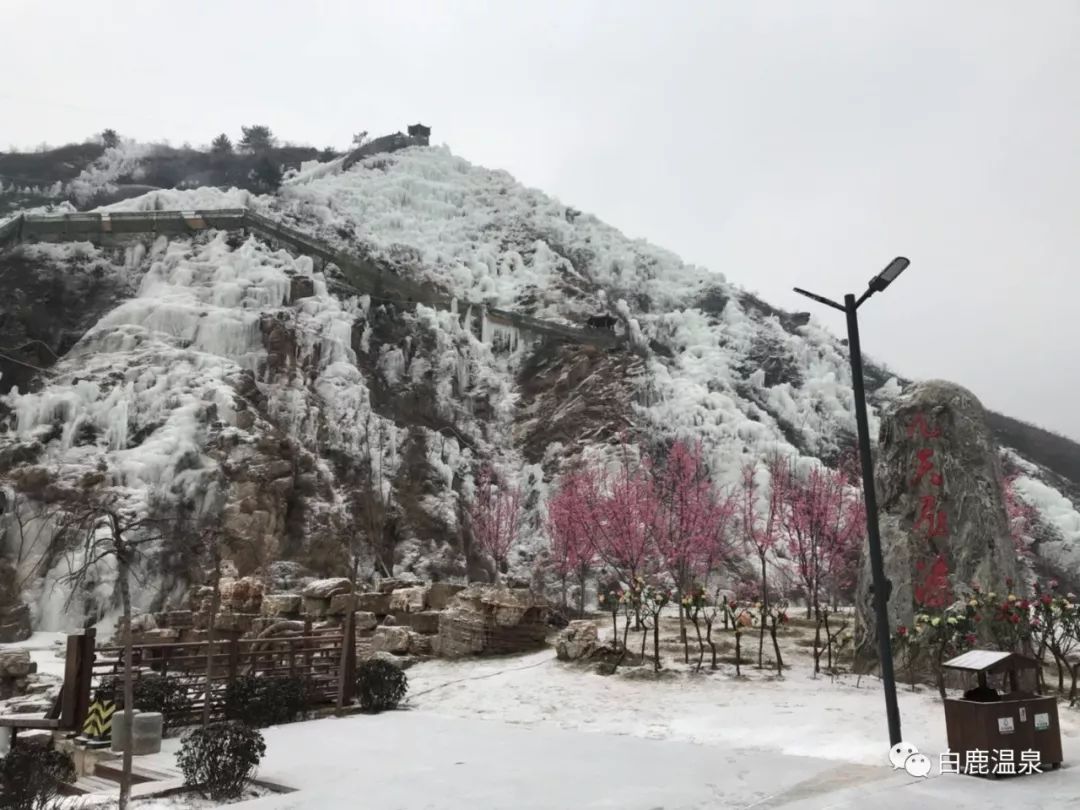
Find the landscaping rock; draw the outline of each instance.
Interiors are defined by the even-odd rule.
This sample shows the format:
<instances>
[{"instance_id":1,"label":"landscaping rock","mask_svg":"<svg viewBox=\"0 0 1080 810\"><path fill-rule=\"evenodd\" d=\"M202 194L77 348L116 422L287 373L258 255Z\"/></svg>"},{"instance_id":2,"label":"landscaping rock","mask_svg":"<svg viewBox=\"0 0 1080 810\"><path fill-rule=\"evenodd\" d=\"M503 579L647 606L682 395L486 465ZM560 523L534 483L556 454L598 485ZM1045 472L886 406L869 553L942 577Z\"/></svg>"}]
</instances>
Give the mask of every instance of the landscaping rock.
<instances>
[{"instance_id":1,"label":"landscaping rock","mask_svg":"<svg viewBox=\"0 0 1080 810\"><path fill-rule=\"evenodd\" d=\"M526 589L513 589L476 585L467 588L455 595L447 609L441 613L437 648L441 656L452 658L477 654L503 654L537 649L544 646L548 629L546 623L547 606L545 600Z\"/></svg>"},{"instance_id":2,"label":"landscaping rock","mask_svg":"<svg viewBox=\"0 0 1080 810\"><path fill-rule=\"evenodd\" d=\"M415 632L428 635L435 635L439 632L440 611L430 610L416 613L408 613L397 616L399 624L406 625Z\"/></svg>"},{"instance_id":3,"label":"landscaping rock","mask_svg":"<svg viewBox=\"0 0 1080 810\"><path fill-rule=\"evenodd\" d=\"M423 611L425 607L428 588L426 585L399 589L392 592L390 598L390 611L396 613L406 612L411 613L417 613Z\"/></svg>"},{"instance_id":4,"label":"landscaping rock","mask_svg":"<svg viewBox=\"0 0 1080 810\"><path fill-rule=\"evenodd\" d=\"M260 612L264 591L263 581L250 577L235 579L223 577L219 585L222 606L239 613L256 613Z\"/></svg>"},{"instance_id":5,"label":"landscaping rock","mask_svg":"<svg viewBox=\"0 0 1080 810\"><path fill-rule=\"evenodd\" d=\"M329 579L316 580L310 583L303 589L302 594L305 598L322 599L328 600L335 595L343 593L351 593L353 589L351 581L346 578L333 578Z\"/></svg>"},{"instance_id":6,"label":"landscaping rock","mask_svg":"<svg viewBox=\"0 0 1080 810\"><path fill-rule=\"evenodd\" d=\"M357 609L357 595L350 593L339 593L331 597L328 608L328 614L334 616L342 616Z\"/></svg>"},{"instance_id":7,"label":"landscaping rock","mask_svg":"<svg viewBox=\"0 0 1080 810\"><path fill-rule=\"evenodd\" d=\"M328 615L330 607L330 599L304 596L303 601L302 611L305 616L312 618L321 618Z\"/></svg>"},{"instance_id":8,"label":"landscaping rock","mask_svg":"<svg viewBox=\"0 0 1080 810\"><path fill-rule=\"evenodd\" d=\"M22 602L18 602L0 609L0 643L12 643L29 639L32 633L30 608Z\"/></svg>"},{"instance_id":9,"label":"landscaping rock","mask_svg":"<svg viewBox=\"0 0 1080 810\"><path fill-rule=\"evenodd\" d=\"M399 627L378 627L372 641L372 648L374 652L405 653L409 652L410 632L407 628Z\"/></svg>"},{"instance_id":10,"label":"landscaping rock","mask_svg":"<svg viewBox=\"0 0 1080 810\"><path fill-rule=\"evenodd\" d=\"M599 643L598 631L594 622L587 620L571 621L567 627L560 632L556 640L556 652L558 660L575 661L587 657L596 649Z\"/></svg>"},{"instance_id":11,"label":"landscaping rock","mask_svg":"<svg viewBox=\"0 0 1080 810\"><path fill-rule=\"evenodd\" d=\"M219 631L244 633L249 631L253 626L254 621L259 618L259 614L249 613L221 612L217 615L214 624L214 629Z\"/></svg>"},{"instance_id":12,"label":"landscaping rock","mask_svg":"<svg viewBox=\"0 0 1080 810\"><path fill-rule=\"evenodd\" d=\"M354 620L357 631L364 632L374 630L378 625L378 621L374 613L364 611L356 611Z\"/></svg>"},{"instance_id":13,"label":"landscaping rock","mask_svg":"<svg viewBox=\"0 0 1080 810\"><path fill-rule=\"evenodd\" d=\"M0 677L23 677L36 671L36 665L32 660L28 651L24 650L14 650L12 651L0 651Z\"/></svg>"},{"instance_id":14,"label":"landscaping rock","mask_svg":"<svg viewBox=\"0 0 1080 810\"><path fill-rule=\"evenodd\" d=\"M432 649L431 636L412 631L408 631L408 637L407 652L416 655L431 655Z\"/></svg>"},{"instance_id":15,"label":"landscaping rock","mask_svg":"<svg viewBox=\"0 0 1080 810\"><path fill-rule=\"evenodd\" d=\"M390 609L391 593L363 593L358 595L357 602L357 609L370 612L382 617L390 613Z\"/></svg>"},{"instance_id":16,"label":"landscaping rock","mask_svg":"<svg viewBox=\"0 0 1080 810\"><path fill-rule=\"evenodd\" d=\"M461 585L454 585L446 583L434 583L429 586L426 598L427 609L440 611L445 609L456 594L463 590L465 586Z\"/></svg>"},{"instance_id":17,"label":"landscaping rock","mask_svg":"<svg viewBox=\"0 0 1080 810\"><path fill-rule=\"evenodd\" d=\"M1003 592L1005 578L1017 579L1017 558L1010 536L998 450L980 402L970 391L949 382L929 381L910 386L882 418L877 456L876 481L885 574L892 586L888 606L890 627L913 625L916 601L931 608L945 607L961 595L973 580L989 591ZM856 594L858 652L867 660L876 658L876 638L868 554L864 545Z\"/></svg>"},{"instance_id":18,"label":"landscaping rock","mask_svg":"<svg viewBox=\"0 0 1080 810\"><path fill-rule=\"evenodd\" d=\"M263 615L272 617L279 616L294 616L300 613L302 606L302 597L298 594L274 594L263 596L261 611Z\"/></svg>"},{"instance_id":19,"label":"landscaping rock","mask_svg":"<svg viewBox=\"0 0 1080 810\"><path fill-rule=\"evenodd\" d=\"M407 587L412 583L408 583L401 579L393 578L386 578L379 581L377 585L377 589L379 593L388 594L392 593L394 590Z\"/></svg>"}]
</instances>

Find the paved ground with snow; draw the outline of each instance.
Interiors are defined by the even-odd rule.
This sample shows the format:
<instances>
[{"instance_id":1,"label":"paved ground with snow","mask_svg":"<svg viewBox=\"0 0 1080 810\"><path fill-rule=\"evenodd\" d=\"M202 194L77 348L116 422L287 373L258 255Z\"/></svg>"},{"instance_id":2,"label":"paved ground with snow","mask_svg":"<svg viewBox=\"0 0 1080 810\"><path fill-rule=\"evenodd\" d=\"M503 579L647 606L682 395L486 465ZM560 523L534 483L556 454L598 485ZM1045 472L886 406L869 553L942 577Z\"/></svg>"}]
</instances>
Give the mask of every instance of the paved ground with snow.
<instances>
[{"instance_id":1,"label":"paved ground with snow","mask_svg":"<svg viewBox=\"0 0 1080 810\"><path fill-rule=\"evenodd\" d=\"M889 768L880 684L875 680L810 678L801 660L780 682L748 667L746 679L736 680L730 670L698 675L676 671L658 680L645 672L606 678L556 661L550 650L534 654L479 661L423 663L409 670L411 693L407 711L296 724L267 730L268 752L259 776L299 789L294 793L255 800L236 807L301 809L354 806L390 808L622 808L626 810L693 808L855 808L872 804L877 809L946 806L952 809L1056 808L1080 805L1080 753L1080 723L1075 712L1062 708L1066 766L1059 771L996 782L951 774L919 779ZM906 691L900 696L906 736L936 762L945 745L941 706L931 693Z\"/></svg>"},{"instance_id":2,"label":"paved ground with snow","mask_svg":"<svg viewBox=\"0 0 1080 810\"><path fill-rule=\"evenodd\" d=\"M746 665L739 680L729 664L714 672L692 673L674 659L673 645L666 645L667 670L659 678L646 668L627 669L610 678L556 660L552 651L480 660L424 662L408 670L411 692L405 709L380 715L318 720L266 729L267 753L258 776L297 791L236 804L232 807L318 809L345 807L479 809L488 808L618 808L633 810L692 808L782 808L801 809L947 807L951 810L1080 807L1080 719L1080 712L1061 706L1065 767L1055 772L998 781L937 773L938 754L946 748L942 707L932 690L899 693L905 738L929 756L935 765L932 777L920 780L888 766L882 692L877 679L848 676L813 678L807 653L793 646L787 656L791 664L782 680ZM24 644L46 672L58 666L52 635L39 634ZM168 739L161 754L139 760L172 764L179 740ZM139 805L141 810L176 808L176 804Z\"/></svg>"}]
</instances>

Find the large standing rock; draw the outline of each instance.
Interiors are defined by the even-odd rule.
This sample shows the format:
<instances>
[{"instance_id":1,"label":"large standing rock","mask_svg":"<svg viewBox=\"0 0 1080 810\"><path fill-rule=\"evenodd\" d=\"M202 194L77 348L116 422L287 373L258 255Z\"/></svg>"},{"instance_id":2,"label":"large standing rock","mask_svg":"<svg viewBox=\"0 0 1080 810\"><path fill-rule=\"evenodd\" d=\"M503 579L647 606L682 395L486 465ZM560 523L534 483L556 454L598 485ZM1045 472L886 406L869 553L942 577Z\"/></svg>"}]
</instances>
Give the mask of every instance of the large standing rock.
<instances>
[{"instance_id":1,"label":"large standing rock","mask_svg":"<svg viewBox=\"0 0 1080 810\"><path fill-rule=\"evenodd\" d=\"M568 626L560 632L556 640L556 652L558 660L573 661L587 656L599 645L598 631L595 623L590 620L576 620L570 622Z\"/></svg>"},{"instance_id":2,"label":"large standing rock","mask_svg":"<svg viewBox=\"0 0 1080 810\"><path fill-rule=\"evenodd\" d=\"M988 590L1002 590L1005 579L1017 577L1017 559L1009 534L997 448L987 425L983 407L972 393L955 384L932 380L910 387L882 419L876 470L877 494L885 573L892 586L888 607L891 627L912 625L917 603L933 609L948 606L975 581ZM876 641L868 554L864 544L857 588L856 602L861 653L873 657Z\"/></svg>"},{"instance_id":3,"label":"large standing rock","mask_svg":"<svg viewBox=\"0 0 1080 810\"><path fill-rule=\"evenodd\" d=\"M22 603L16 593L16 572L13 566L5 560L0 559L0 643L11 643L28 639L31 634L30 612L28 606ZM0 540L3 536L0 531Z\"/></svg>"},{"instance_id":4,"label":"large standing rock","mask_svg":"<svg viewBox=\"0 0 1080 810\"><path fill-rule=\"evenodd\" d=\"M477 585L468 587L455 596L446 610L440 614L438 642L435 646L441 656L452 658L476 654L503 654L536 649L544 645L548 629L546 623L547 605L544 600L527 589L515 589Z\"/></svg>"}]
</instances>

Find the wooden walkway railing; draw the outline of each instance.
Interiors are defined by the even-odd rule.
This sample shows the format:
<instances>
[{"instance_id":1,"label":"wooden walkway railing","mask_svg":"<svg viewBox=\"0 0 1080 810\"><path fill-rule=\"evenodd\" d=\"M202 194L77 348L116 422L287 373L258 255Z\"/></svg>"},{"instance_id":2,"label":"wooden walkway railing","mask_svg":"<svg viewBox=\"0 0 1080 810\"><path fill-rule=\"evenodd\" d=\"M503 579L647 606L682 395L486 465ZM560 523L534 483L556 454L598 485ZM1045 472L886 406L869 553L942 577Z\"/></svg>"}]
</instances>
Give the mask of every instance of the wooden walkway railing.
<instances>
[{"instance_id":1,"label":"wooden walkway railing","mask_svg":"<svg viewBox=\"0 0 1080 810\"><path fill-rule=\"evenodd\" d=\"M305 629L303 635L280 638L215 640L212 649L207 641L137 644L133 646L133 673L136 680L156 676L169 678L172 687L186 694L186 699L177 702L181 709L166 713L166 723L180 725L197 721L202 716L205 699L207 663L211 663L211 716L221 718L227 687L238 678L251 676L263 678L288 677L303 679L309 708L333 706L340 711L351 704L354 692L356 645L354 626L347 616L345 627L326 630ZM92 688L95 692L113 682L118 691L123 676L123 646L97 647L93 668Z\"/></svg>"},{"instance_id":2,"label":"wooden walkway railing","mask_svg":"<svg viewBox=\"0 0 1080 810\"><path fill-rule=\"evenodd\" d=\"M329 286L356 294L363 294L410 309L418 303L449 310L455 303L453 297L435 287L411 281L365 257L338 250L328 243L245 208L232 209L204 209L191 211L117 212L94 212L58 215L20 215L0 226L0 250L25 242L44 241L99 241L105 238L150 234L180 235L206 230L245 230L298 254L310 256L324 266L331 263L338 267L349 283L330 282ZM610 330L574 327L491 307L482 302L459 301L456 305L462 315L470 308L492 320L527 332L585 344L609 347L619 344L620 338Z\"/></svg>"}]
</instances>

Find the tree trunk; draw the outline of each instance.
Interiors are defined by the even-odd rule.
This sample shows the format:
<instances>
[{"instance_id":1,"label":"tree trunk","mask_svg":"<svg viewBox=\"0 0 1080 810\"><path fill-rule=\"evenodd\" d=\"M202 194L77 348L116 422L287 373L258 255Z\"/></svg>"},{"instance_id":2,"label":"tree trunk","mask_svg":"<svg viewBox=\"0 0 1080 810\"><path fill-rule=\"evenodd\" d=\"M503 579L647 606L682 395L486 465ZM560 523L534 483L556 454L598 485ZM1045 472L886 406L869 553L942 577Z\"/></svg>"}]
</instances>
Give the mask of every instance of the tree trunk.
<instances>
[{"instance_id":1,"label":"tree trunk","mask_svg":"<svg viewBox=\"0 0 1080 810\"><path fill-rule=\"evenodd\" d=\"M212 679L216 616L220 609L220 559L215 548L214 555L214 574L212 586L210 614L207 635L207 654L204 693L204 702L202 722L204 728L209 727L211 716Z\"/></svg>"},{"instance_id":2,"label":"tree trunk","mask_svg":"<svg viewBox=\"0 0 1080 810\"><path fill-rule=\"evenodd\" d=\"M935 671L937 684L940 697L944 701L947 696L945 686L944 672L942 666L944 655L945 647L944 643L939 643L937 650L935 652Z\"/></svg>"},{"instance_id":3,"label":"tree trunk","mask_svg":"<svg viewBox=\"0 0 1080 810\"><path fill-rule=\"evenodd\" d=\"M587 581L587 571L584 570L579 573L579 601L578 618L585 618L586 589Z\"/></svg>"},{"instance_id":4,"label":"tree trunk","mask_svg":"<svg viewBox=\"0 0 1080 810\"><path fill-rule=\"evenodd\" d=\"M127 729L128 739L122 755L122 769L118 807L122 810L126 810L130 798L133 751L133 655L132 632L132 615L129 582L129 566L126 549L121 546L117 551L119 584L125 628L124 637L124 679L123 683L124 699L124 721Z\"/></svg>"},{"instance_id":5,"label":"tree trunk","mask_svg":"<svg viewBox=\"0 0 1080 810\"><path fill-rule=\"evenodd\" d=\"M654 660L654 667L656 672L659 672L661 668L660 662L659 643L660 614L658 610L653 617L653 622Z\"/></svg>"},{"instance_id":6,"label":"tree trunk","mask_svg":"<svg viewBox=\"0 0 1080 810\"><path fill-rule=\"evenodd\" d=\"M700 672L704 656L704 644L700 630L700 626L696 614L693 618L693 622L699 646L699 656L695 671Z\"/></svg>"},{"instance_id":7,"label":"tree trunk","mask_svg":"<svg viewBox=\"0 0 1080 810\"><path fill-rule=\"evenodd\" d=\"M778 676L782 677L783 661L778 640L778 620L774 617L770 623L770 635L773 643Z\"/></svg>"},{"instance_id":8,"label":"tree trunk","mask_svg":"<svg viewBox=\"0 0 1080 810\"><path fill-rule=\"evenodd\" d=\"M680 626L680 638L684 648L684 663L689 664L689 655L688 636L685 621L685 612L682 599L682 589L679 588L676 594Z\"/></svg>"},{"instance_id":9,"label":"tree trunk","mask_svg":"<svg viewBox=\"0 0 1080 810\"><path fill-rule=\"evenodd\" d=\"M762 600L761 625L759 635L758 668L763 668L763 649L766 626L765 616L767 615L769 605L768 601L767 582L766 559L764 554L760 555L762 583Z\"/></svg>"},{"instance_id":10,"label":"tree trunk","mask_svg":"<svg viewBox=\"0 0 1080 810\"><path fill-rule=\"evenodd\" d=\"M717 670L717 655L716 646L712 639L713 621L707 621L707 629L706 640L710 647L711 655L711 670Z\"/></svg>"},{"instance_id":11,"label":"tree trunk","mask_svg":"<svg viewBox=\"0 0 1080 810\"><path fill-rule=\"evenodd\" d=\"M736 626L735 635L735 656L736 676L741 677L741 630Z\"/></svg>"},{"instance_id":12,"label":"tree trunk","mask_svg":"<svg viewBox=\"0 0 1080 810\"><path fill-rule=\"evenodd\" d=\"M814 675L820 674L821 643L822 615L820 611L817 611L813 652L814 660Z\"/></svg>"}]
</instances>

